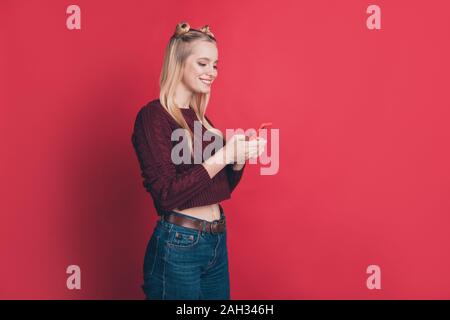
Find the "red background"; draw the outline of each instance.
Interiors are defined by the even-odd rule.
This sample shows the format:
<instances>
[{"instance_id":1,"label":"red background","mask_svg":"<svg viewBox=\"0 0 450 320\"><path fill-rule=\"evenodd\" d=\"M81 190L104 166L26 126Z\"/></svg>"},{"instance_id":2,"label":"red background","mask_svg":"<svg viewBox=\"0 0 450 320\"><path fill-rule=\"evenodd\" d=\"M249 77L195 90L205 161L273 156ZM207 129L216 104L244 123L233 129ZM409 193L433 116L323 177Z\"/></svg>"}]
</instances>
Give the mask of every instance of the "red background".
<instances>
[{"instance_id":1,"label":"red background","mask_svg":"<svg viewBox=\"0 0 450 320\"><path fill-rule=\"evenodd\" d=\"M144 299L141 287L143 254L157 217L150 197L142 186L138 164L130 139L136 112L147 102L158 97L158 80L164 49L177 23L186 20L195 28L208 23L218 39L220 65L207 113L218 128L250 128L270 120L280 131L280 170L275 176L260 176L258 165L249 166L231 199L222 203L228 218L231 286L232 299L381 299L450 298L450 211L449 128L450 4L447 0L428 1L272 1L34 1L2 0L0 4L0 137L1 149L0 298L47 299ZM81 30L66 29L66 9L71 3L81 6ZM366 288L366 267L372 264L381 266L381 291ZM66 268L73 263L81 267L81 290L66 289ZM381 6L381 30L366 29L367 8L371 3Z\"/></svg>"}]
</instances>

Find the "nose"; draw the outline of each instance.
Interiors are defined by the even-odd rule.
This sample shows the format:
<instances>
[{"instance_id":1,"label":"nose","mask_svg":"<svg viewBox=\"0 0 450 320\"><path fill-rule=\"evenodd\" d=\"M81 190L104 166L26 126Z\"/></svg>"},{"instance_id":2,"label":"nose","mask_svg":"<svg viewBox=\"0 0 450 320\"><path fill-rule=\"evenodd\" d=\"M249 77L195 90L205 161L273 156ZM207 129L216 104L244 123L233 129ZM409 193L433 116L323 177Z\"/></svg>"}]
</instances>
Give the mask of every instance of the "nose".
<instances>
[{"instance_id":1,"label":"nose","mask_svg":"<svg viewBox=\"0 0 450 320\"><path fill-rule=\"evenodd\" d=\"M208 77L212 78L213 81L214 79L217 75L217 70L213 67L211 67L208 72L207 75L208 73Z\"/></svg>"}]
</instances>

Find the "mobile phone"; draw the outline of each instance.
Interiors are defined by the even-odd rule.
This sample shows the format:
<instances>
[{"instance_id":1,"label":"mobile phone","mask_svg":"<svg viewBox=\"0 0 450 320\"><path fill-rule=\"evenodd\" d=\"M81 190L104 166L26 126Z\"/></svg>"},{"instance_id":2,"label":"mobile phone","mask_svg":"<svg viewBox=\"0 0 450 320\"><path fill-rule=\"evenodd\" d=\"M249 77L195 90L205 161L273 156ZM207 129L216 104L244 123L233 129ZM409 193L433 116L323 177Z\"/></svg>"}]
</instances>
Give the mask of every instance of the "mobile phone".
<instances>
[{"instance_id":1,"label":"mobile phone","mask_svg":"<svg viewBox=\"0 0 450 320\"><path fill-rule=\"evenodd\" d=\"M265 122L267 123L262 123L259 127L257 134L250 137L249 140L253 140L257 138L259 131L263 129L266 129L272 126L272 122Z\"/></svg>"},{"instance_id":2,"label":"mobile phone","mask_svg":"<svg viewBox=\"0 0 450 320\"><path fill-rule=\"evenodd\" d=\"M259 128L258 131L259 133L259 130L268 128L268 127L272 126L272 122L268 122L266 123L262 123Z\"/></svg>"}]
</instances>

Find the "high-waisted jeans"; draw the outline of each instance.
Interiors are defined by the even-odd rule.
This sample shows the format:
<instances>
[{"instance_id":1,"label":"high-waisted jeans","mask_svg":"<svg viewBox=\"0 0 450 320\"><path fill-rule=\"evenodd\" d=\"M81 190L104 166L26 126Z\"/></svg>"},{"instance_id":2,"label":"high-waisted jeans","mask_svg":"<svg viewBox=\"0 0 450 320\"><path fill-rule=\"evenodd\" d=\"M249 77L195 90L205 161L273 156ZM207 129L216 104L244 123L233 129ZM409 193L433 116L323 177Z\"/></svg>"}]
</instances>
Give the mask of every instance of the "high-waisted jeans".
<instances>
[{"instance_id":1,"label":"high-waisted jeans","mask_svg":"<svg viewBox=\"0 0 450 320\"><path fill-rule=\"evenodd\" d=\"M230 300L230 293L227 244L227 232L214 234L181 226L162 220L158 220L147 246L143 265L144 281L142 287L147 299L188 300ZM204 220L172 211L171 213L197 220ZM222 206L220 205L221 216L225 218Z\"/></svg>"}]
</instances>

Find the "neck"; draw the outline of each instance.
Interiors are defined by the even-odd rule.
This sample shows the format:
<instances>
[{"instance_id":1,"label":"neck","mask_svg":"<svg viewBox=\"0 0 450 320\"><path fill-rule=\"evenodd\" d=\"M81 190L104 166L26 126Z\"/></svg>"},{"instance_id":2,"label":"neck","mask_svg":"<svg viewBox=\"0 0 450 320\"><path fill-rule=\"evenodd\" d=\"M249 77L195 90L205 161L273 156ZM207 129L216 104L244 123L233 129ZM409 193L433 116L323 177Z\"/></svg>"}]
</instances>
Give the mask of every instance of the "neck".
<instances>
[{"instance_id":1,"label":"neck","mask_svg":"<svg viewBox=\"0 0 450 320\"><path fill-rule=\"evenodd\" d=\"M191 91L181 82L180 82L177 87L175 91L175 102L179 108L185 109L189 109L190 102L192 97L192 91Z\"/></svg>"}]
</instances>

